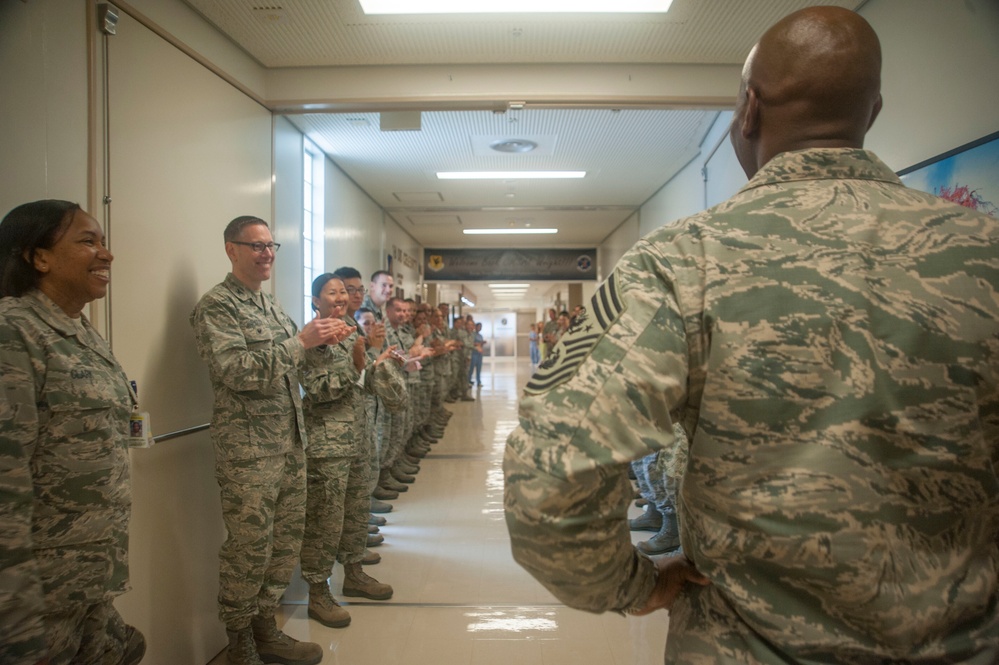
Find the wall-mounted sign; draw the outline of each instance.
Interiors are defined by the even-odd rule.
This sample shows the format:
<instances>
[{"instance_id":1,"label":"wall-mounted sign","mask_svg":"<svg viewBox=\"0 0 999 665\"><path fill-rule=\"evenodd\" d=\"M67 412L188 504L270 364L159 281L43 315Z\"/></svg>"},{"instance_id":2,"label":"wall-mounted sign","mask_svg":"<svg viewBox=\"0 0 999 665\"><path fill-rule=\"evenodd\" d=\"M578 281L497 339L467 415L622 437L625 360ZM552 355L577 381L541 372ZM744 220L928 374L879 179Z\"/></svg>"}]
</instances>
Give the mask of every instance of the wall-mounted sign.
<instances>
[{"instance_id":1,"label":"wall-mounted sign","mask_svg":"<svg viewBox=\"0 0 999 665\"><path fill-rule=\"evenodd\" d=\"M596 280L596 249L437 249L429 248L424 250L424 272L426 281L484 280L554 280L581 281Z\"/></svg>"}]
</instances>

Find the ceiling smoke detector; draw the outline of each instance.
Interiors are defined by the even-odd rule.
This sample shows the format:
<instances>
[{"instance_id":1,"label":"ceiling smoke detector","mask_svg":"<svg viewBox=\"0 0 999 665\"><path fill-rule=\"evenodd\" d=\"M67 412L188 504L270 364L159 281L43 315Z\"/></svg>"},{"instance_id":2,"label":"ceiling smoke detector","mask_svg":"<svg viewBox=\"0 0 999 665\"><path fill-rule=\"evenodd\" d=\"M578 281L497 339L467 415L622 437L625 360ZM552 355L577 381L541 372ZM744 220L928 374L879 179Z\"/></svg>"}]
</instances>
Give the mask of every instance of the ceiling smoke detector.
<instances>
[{"instance_id":1,"label":"ceiling smoke detector","mask_svg":"<svg viewBox=\"0 0 999 665\"><path fill-rule=\"evenodd\" d=\"M504 139L490 143L490 148L496 151L506 153L527 153L537 148L538 144L532 141L524 139Z\"/></svg>"}]
</instances>

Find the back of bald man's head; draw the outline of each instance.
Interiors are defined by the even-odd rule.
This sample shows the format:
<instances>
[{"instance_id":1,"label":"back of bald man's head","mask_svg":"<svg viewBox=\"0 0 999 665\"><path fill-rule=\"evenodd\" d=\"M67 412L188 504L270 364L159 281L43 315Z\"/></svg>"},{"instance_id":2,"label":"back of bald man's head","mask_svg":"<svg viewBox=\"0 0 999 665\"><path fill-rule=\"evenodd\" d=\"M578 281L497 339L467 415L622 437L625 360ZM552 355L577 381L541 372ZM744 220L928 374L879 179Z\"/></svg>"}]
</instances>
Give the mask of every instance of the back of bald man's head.
<instances>
[{"instance_id":1,"label":"back of bald man's head","mask_svg":"<svg viewBox=\"0 0 999 665\"><path fill-rule=\"evenodd\" d=\"M751 53L743 72L742 92L752 87L768 115L762 131L774 133L771 138L784 150L812 147L861 147L866 133L880 109L880 85L881 53L879 40L870 25L856 13L839 7L813 7L790 14L768 30Z\"/></svg>"}]
</instances>

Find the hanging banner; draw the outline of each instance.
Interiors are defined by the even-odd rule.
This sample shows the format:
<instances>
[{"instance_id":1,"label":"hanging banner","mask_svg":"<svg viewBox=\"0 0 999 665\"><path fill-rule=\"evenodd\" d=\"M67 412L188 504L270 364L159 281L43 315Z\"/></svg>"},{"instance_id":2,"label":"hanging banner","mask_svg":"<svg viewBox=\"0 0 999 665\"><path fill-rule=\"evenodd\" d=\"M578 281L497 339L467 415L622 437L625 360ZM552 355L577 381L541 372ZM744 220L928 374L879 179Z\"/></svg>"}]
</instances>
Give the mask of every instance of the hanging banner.
<instances>
[{"instance_id":1,"label":"hanging banner","mask_svg":"<svg viewBox=\"0 0 999 665\"><path fill-rule=\"evenodd\" d=\"M593 281L597 280L596 263L596 249L424 249L424 281L491 280L516 280Z\"/></svg>"}]
</instances>

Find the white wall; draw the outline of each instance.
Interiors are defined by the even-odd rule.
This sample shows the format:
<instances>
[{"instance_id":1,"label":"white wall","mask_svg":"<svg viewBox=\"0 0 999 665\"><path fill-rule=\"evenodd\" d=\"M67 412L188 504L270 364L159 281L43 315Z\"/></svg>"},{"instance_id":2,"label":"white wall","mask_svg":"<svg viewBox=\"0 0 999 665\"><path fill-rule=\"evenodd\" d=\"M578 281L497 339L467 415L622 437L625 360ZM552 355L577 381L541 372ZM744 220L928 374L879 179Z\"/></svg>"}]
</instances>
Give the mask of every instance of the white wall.
<instances>
[{"instance_id":1,"label":"white wall","mask_svg":"<svg viewBox=\"0 0 999 665\"><path fill-rule=\"evenodd\" d=\"M64 199L80 203L86 210L91 207L88 197L88 129L86 4L81 2L0 2L0 143L3 147L3 157L0 161L0 218L18 204L45 198Z\"/></svg>"},{"instance_id":2,"label":"white wall","mask_svg":"<svg viewBox=\"0 0 999 665\"><path fill-rule=\"evenodd\" d=\"M885 106L864 144L896 171L998 130L999 86L992 84L999 69L999 4L993 0L972 0L944 2L937 0L870 0L860 12L876 30L881 41L883 56L882 88ZM708 164L707 198L700 170L708 153L728 129L732 112L722 113L705 138L700 155L642 207L640 235L716 204L735 193L747 181L726 138Z\"/></svg>"},{"instance_id":3,"label":"white wall","mask_svg":"<svg viewBox=\"0 0 999 665\"><path fill-rule=\"evenodd\" d=\"M865 147L870 148L893 169L897 171L999 130L999 87L995 82L999 73L999 3L994 0L871 0L860 12L872 25L881 38L883 57L882 92L885 107L867 137Z\"/></svg>"},{"instance_id":4,"label":"white wall","mask_svg":"<svg viewBox=\"0 0 999 665\"><path fill-rule=\"evenodd\" d=\"M395 255L399 249L415 259L415 265L407 266L395 258L392 264L392 271L396 289L402 288L406 298L414 297L421 292L422 280L418 271L423 259L422 248L402 227L386 215L384 221L384 227L385 237L383 254L390 254ZM379 267L383 269L385 265L385 256L382 256Z\"/></svg>"},{"instance_id":5,"label":"white wall","mask_svg":"<svg viewBox=\"0 0 999 665\"><path fill-rule=\"evenodd\" d=\"M602 281L607 278L622 255L635 244L641 236L640 231L640 215L637 211L624 222L602 242L597 251L597 280ZM584 286L584 303L588 301L596 287L594 287L588 295Z\"/></svg>"},{"instance_id":6,"label":"white wall","mask_svg":"<svg viewBox=\"0 0 999 665\"><path fill-rule=\"evenodd\" d=\"M384 246L383 230L384 226L382 209L337 167L327 158L325 171L326 181L326 269L331 271L346 266L356 268L361 274L366 289L371 273L384 267L385 261L384 254L392 249Z\"/></svg>"},{"instance_id":7,"label":"white wall","mask_svg":"<svg viewBox=\"0 0 999 665\"><path fill-rule=\"evenodd\" d=\"M113 351L131 378L138 381L140 404L152 414L153 434L160 435L209 422L213 395L205 366L198 355L187 317L202 294L225 277L231 266L224 253L222 231L231 218L249 213L267 219L271 214L271 113L128 15L122 14L116 36L109 39L111 243L116 256L111 286ZM133 591L116 603L124 616L146 634L149 647L145 661L148 665L208 662L227 641L217 614L218 550L224 538L212 446L206 430L132 451L133 506L130 533L130 563Z\"/></svg>"},{"instance_id":8,"label":"white wall","mask_svg":"<svg viewBox=\"0 0 999 665\"><path fill-rule=\"evenodd\" d=\"M303 176L304 145L302 133L284 118L276 117L273 124L274 198L272 228L275 241L282 245L275 262L273 285L275 296L285 311L301 328L311 317L306 315L303 298L303 237L302 230L304 189Z\"/></svg>"}]
</instances>

